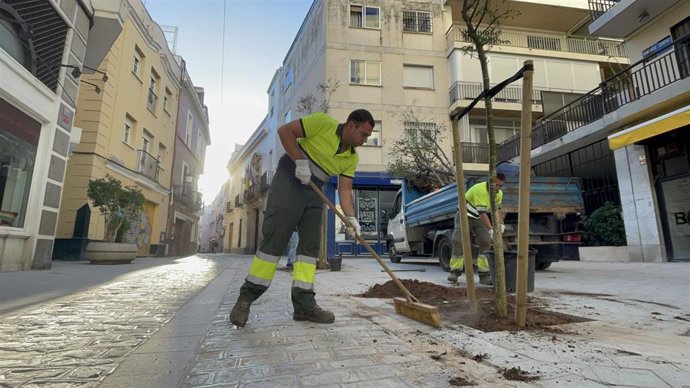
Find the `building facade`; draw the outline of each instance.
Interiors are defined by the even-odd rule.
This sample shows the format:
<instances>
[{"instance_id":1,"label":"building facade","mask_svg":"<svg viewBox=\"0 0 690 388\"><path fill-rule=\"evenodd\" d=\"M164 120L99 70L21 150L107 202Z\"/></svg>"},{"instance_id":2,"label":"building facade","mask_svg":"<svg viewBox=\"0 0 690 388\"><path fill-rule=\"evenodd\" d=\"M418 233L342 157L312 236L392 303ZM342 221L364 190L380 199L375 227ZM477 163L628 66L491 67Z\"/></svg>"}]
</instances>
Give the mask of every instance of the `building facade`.
<instances>
[{"instance_id":1,"label":"building facade","mask_svg":"<svg viewBox=\"0 0 690 388\"><path fill-rule=\"evenodd\" d=\"M690 260L690 226L688 222L689 201L686 193L690 183L688 112L690 108L690 18L690 2L674 0L634 0L630 1L588 0L591 16L590 33L625 39L631 62L628 68L611 75L585 95L538 121L532 130L533 146L532 154L535 171L548 173L556 171L596 179L598 174L613 175L608 186L601 186L598 194L622 206L629 261L653 261ZM501 145L500 153L505 160L517 155L516 148L519 138L515 137ZM588 160L593 168L583 169L579 160Z\"/></svg>"},{"instance_id":2,"label":"building facade","mask_svg":"<svg viewBox=\"0 0 690 388\"><path fill-rule=\"evenodd\" d=\"M177 121L172 171L172 197L169 206L165 239L169 255L178 256L192 254L198 250L198 230L202 198L198 185L199 176L203 173L206 148L210 143L208 110L204 103L204 88L195 87L187 70L185 62L181 57L176 56L181 72L179 106L177 112Z\"/></svg>"},{"instance_id":3,"label":"building facade","mask_svg":"<svg viewBox=\"0 0 690 388\"><path fill-rule=\"evenodd\" d=\"M88 2L77 0L0 0L0 106L0 271L9 271L50 268L62 194L65 189L65 174L71 149L80 137L79 125L75 125L75 111L83 101L79 85L84 81L95 80L89 88L105 88L102 74L92 78L88 73L93 73L115 41L127 17L128 9L124 1Z\"/></svg>"},{"instance_id":4,"label":"building facade","mask_svg":"<svg viewBox=\"0 0 690 388\"><path fill-rule=\"evenodd\" d=\"M160 26L153 21L140 0L128 0L128 15L124 22L122 31L98 67L99 72L85 79L97 85L102 74L107 74L108 78L99 91L82 83L74 124L82 130L81 140L74 149L67 164L69 173L65 180L60 209L56 237L67 244L102 239L104 235L104 218L96 211L90 212L86 189L90 180L110 175L126 185L140 188L145 198L143 209L134 219L129 220L132 226L124 240L138 244L138 255L163 255L166 251L167 219L173 188L172 181L176 126L182 77L181 69L169 48ZM72 256L81 252L80 248L67 253Z\"/></svg>"},{"instance_id":5,"label":"building facade","mask_svg":"<svg viewBox=\"0 0 690 388\"><path fill-rule=\"evenodd\" d=\"M343 122L352 109L363 108L370 110L376 119L375 131L365 146L358 148L360 163L354 182L356 211L366 239L380 253L387 251L386 242L388 215L392 214L393 200L400 183L388 173L388 159L394 141L410 130L422 130L436 126L444 129L443 150L452 156L451 126L459 126L467 173L483 174L488 170L488 142L483 103L479 104L460 121L450 119L482 92L480 64L476 57L462 49L469 44L463 34L464 25L459 14L461 3L456 1L415 2L411 1L368 1L353 3L341 0L315 0L269 89L269 117L277 112L276 121L261 124L232 165L248 165L256 155L274 162L263 167L272 170L283 149L276 140L275 129L285 123L317 110L325 111ZM629 63L621 41L594 38L585 30L590 17L586 1L526 1L507 2L522 15L503 22L503 34L488 51L490 79L495 84L513 75L528 58L535 62L533 109L535 119L563 106L565 101L577 98L598 85L608 72L616 71ZM496 135L499 142L509 138L520 130L521 82L516 82L495 97ZM329 211L328 220L328 255L363 253L365 249L346 237L339 220ZM247 214L247 207L261 217L262 202L255 199L233 207L232 214ZM232 186L245 193L247 180L233 178L236 174L247 177L246 171L230 171ZM337 204L336 180L324 187L327 195ZM419 119L415 122L406 121L409 112ZM274 150L269 159L261 147ZM253 242L246 245L248 254L254 246ZM555 15L549 19L537 15Z\"/></svg>"}]
</instances>

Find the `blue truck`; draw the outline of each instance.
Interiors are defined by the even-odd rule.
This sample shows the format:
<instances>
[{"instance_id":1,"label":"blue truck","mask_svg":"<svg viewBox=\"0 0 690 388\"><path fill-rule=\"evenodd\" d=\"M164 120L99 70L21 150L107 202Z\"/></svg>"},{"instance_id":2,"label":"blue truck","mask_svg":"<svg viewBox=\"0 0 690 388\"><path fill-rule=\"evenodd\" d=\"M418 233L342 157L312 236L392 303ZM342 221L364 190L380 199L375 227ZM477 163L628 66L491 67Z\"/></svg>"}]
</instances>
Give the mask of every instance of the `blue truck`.
<instances>
[{"instance_id":1,"label":"blue truck","mask_svg":"<svg viewBox=\"0 0 690 388\"><path fill-rule=\"evenodd\" d=\"M405 256L414 256L437 257L442 268L448 272L452 246L452 237L454 216L457 209L458 200L456 183L450 184L430 193L422 192L405 180L401 180L401 187L395 198L393 213L388 224L386 243L391 262L398 263ZM579 215L584 212L584 202L579 178L565 177L531 177L530 186L530 249L536 249L535 265L536 269L546 269L554 262L564 259L575 260L579 259L577 247L580 243L580 233L577 229ZM507 176L503 186L503 201L502 208L506 215L504 222L506 226L504 237L506 244L505 250L517 250L518 193L519 187L517 176ZM466 180L466 189L480 180L471 177Z\"/></svg>"}]
</instances>

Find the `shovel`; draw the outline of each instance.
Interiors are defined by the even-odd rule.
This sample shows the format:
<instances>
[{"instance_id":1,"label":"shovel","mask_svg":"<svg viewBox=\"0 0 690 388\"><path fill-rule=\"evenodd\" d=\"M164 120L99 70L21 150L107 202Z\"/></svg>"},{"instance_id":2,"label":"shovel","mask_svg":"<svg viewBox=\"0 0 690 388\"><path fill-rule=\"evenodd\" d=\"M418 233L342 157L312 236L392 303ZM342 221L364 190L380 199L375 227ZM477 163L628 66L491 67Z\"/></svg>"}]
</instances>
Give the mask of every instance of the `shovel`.
<instances>
[{"instance_id":1,"label":"shovel","mask_svg":"<svg viewBox=\"0 0 690 388\"><path fill-rule=\"evenodd\" d=\"M394 306L397 313L431 326L436 327L441 327L440 313L437 307L422 303L415 297L409 291L379 256L360 235L356 235L356 241L366 248L382 267L384 271L388 273L394 282L404 294L406 298L394 297ZM336 215L348 228L354 229L347 219L313 182L309 181L309 185L317 194L321 199Z\"/></svg>"}]
</instances>

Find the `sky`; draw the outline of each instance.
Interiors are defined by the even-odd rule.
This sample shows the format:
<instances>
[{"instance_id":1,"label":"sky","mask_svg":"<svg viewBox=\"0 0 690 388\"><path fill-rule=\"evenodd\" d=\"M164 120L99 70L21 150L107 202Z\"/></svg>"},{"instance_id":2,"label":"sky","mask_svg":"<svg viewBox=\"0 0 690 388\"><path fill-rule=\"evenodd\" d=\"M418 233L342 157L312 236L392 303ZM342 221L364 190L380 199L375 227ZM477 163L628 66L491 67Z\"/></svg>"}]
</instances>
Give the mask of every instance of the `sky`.
<instances>
[{"instance_id":1,"label":"sky","mask_svg":"<svg viewBox=\"0 0 690 388\"><path fill-rule=\"evenodd\" d=\"M205 103L209 110L211 145L207 148L204 174L200 177L199 184L205 204L210 204L228 177L226 165L236 144L244 144L266 115L268 107L267 91L276 70L281 66L287 52L313 0L142 0L154 21L160 25L178 27L176 53L184 58L194 85L205 88ZM225 35L222 29L225 18Z\"/></svg>"}]
</instances>

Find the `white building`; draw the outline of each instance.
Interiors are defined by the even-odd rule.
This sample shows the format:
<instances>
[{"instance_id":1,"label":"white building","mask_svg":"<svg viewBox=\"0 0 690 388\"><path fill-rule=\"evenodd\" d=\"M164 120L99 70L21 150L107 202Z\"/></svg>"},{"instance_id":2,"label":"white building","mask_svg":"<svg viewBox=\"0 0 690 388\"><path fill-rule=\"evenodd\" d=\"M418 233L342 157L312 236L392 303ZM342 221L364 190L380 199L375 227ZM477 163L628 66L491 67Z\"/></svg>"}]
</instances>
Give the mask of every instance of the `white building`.
<instances>
[{"instance_id":1,"label":"white building","mask_svg":"<svg viewBox=\"0 0 690 388\"><path fill-rule=\"evenodd\" d=\"M373 215L373 219L360 217L367 240L380 254L386 251L387 222L398 185L388 172L387 160L394 140L399 138L406 129L424 129L428 125L441 125L446 127L444 149L451 155L451 125L460 125L463 153L468 163L464 166L469 172L480 173L487 171L488 148L482 103L459 122L450 119L482 91L478 60L460 50L468 44L463 38L459 2L437 0L428 2L383 0L352 3L342 0L315 0L310 9L269 89L269 112L245 146L229 164L232 207L234 249L252 253L258 243L264 201L262 184L254 186L250 178L272 173L282 149L274 133L278 126L326 106L329 114L343 122L352 109L366 108L374 115L376 125L367 145L359 148L360 164L354 182L357 213ZM535 64L535 88L534 105L535 119L563 106L565 101L575 99L598 85L609 72L613 73L629 62L620 42L590 37L586 29L589 13L586 0L514 0L507 3L521 14L503 23L503 34L489 52L491 81L498 84L521 68L524 60L531 59ZM497 96L495 104L498 142L510 138L520 128L521 86L518 82ZM340 232L333 214L328 214L329 257L338 252L357 254L364 250ZM326 194L337 203L334 181L324 187ZM401 116L412 111L421 122L405 122ZM245 235L237 235L239 223Z\"/></svg>"}]
</instances>

